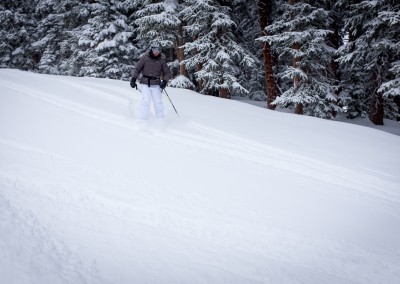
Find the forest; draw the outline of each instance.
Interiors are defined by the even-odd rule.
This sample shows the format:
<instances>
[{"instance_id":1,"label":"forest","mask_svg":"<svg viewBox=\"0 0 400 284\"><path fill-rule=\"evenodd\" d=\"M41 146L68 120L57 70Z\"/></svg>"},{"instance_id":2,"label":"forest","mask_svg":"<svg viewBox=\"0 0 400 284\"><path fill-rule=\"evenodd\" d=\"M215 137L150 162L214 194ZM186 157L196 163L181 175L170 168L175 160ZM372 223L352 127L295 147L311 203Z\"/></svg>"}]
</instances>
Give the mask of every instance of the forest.
<instances>
[{"instance_id":1,"label":"forest","mask_svg":"<svg viewBox=\"0 0 400 284\"><path fill-rule=\"evenodd\" d=\"M150 43L156 41L161 43L174 78L168 86L192 89L204 94L228 99L237 96L264 102L267 109L287 109L295 113L333 120L340 112L349 119L368 117L375 125L382 125L385 119L400 120L400 0L339 0L335 1L289 0L108 0L2 0L0 4L0 67L34 71L47 74L96 77L129 81L131 71L141 55L147 50Z\"/></svg>"}]
</instances>

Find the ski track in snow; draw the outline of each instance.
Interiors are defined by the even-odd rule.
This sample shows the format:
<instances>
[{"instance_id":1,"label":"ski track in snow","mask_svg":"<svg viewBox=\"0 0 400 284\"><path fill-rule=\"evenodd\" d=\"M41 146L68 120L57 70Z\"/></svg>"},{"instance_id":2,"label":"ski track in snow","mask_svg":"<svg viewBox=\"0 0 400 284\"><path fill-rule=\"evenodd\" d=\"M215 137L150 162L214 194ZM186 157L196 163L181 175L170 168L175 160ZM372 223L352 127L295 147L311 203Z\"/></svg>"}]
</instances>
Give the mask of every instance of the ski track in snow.
<instances>
[{"instance_id":1,"label":"ski track in snow","mask_svg":"<svg viewBox=\"0 0 400 284\"><path fill-rule=\"evenodd\" d=\"M361 244L338 241L327 237L307 235L309 242L299 245L303 235L294 228L276 227L276 223L266 219L265 224L252 223L252 220L260 220L260 213L243 205L226 203L222 205L194 192L179 193L167 188L160 190L147 180L132 177L129 173L85 165L48 151L0 138L0 153L5 157L20 157L20 160L3 161L3 170L0 174L0 247L24 252L20 255L7 255L2 257L11 259L11 263L34 269L47 267L48 271L43 273L33 273L38 279L26 279L25 283L110 283L99 272L94 260L78 258L78 248L62 242L62 232L58 232L60 224L52 223L51 216L40 216L40 204L49 203L72 208L83 214L97 214L124 221L128 227L143 226L181 235L183 243L193 238L211 250L224 250L228 256L235 251L233 259L209 259L210 263L204 264L206 271L213 275L224 275L223 280L232 279L231 283L271 283L278 279L280 283L293 283L293 279L298 278L296 283L309 283L310 279L316 283L360 283L352 280L352 272L367 267L371 270L365 277L359 276L366 283L380 283L381 270L400 276L400 271L394 267L388 267L386 262L399 263L400 248L396 247L391 251L383 246L381 251L370 251ZM211 151L224 156L242 160L283 171L335 185L343 198L356 199L371 205L397 219L400 214L400 194L398 190L398 178L382 173L365 169L365 174L350 168L335 166L325 162L278 149L267 144L218 130L193 120L181 119L181 123L162 127L140 127L128 114L128 101L133 99L123 89L117 93L113 87L102 86L102 91L93 88L95 84L70 80L68 87L80 89L92 94L101 106L105 102L116 106L122 113L114 113L93 107L76 96L69 98L58 96L51 92L37 92L27 87L11 83L7 78L0 78L0 86L63 110L118 127L149 138L163 139L169 143L178 143L198 151ZM27 156L33 164L39 178L20 179L25 175L31 177L32 166L22 164ZM211 223L201 220L202 211L212 212L217 217ZM23 200L36 197L37 204L29 208L22 208ZM15 271L14 267L0 269L5 278L14 279L18 275L8 275L7 271ZM181 206L192 212L192 216L185 216L173 210ZM102 187L93 188L86 175L101 181ZM342 276L323 267L327 263L338 270L343 269ZM117 189L111 203L107 192L110 188ZM260 230L258 235L251 235L261 224L269 230ZM323 260L319 266L312 267L317 256ZM55 170L50 174L44 172L49 164ZM120 236L120 241L129 241L127 233ZM19 240L11 240L8 236L20 235ZM56 82L65 84L64 80L50 77ZM193 204L208 204L207 208L198 207ZM247 265L237 261L238 254ZM244 232L237 233L237 223ZM63 177L56 176L58 172L65 172ZM42 182L48 174L50 178L47 182ZM122 279L114 279L117 283L124 283ZM199 250L195 253L212 253ZM323 188L319 188L321 192L329 193ZM138 104L138 95L133 100ZM14 171L18 167L18 176ZM22 247L26 243L31 247ZM205 280L197 283L209 283ZM224 231L219 230L224 225Z\"/></svg>"},{"instance_id":2,"label":"ski track in snow","mask_svg":"<svg viewBox=\"0 0 400 284\"><path fill-rule=\"evenodd\" d=\"M358 194L360 198L381 198L386 204L387 210L393 210L396 217L400 211L400 194L396 189L398 185L397 182L390 182L386 176L375 175L371 176L369 172L363 175L348 168L334 166L316 160L280 150L258 142L216 130L193 121L187 121L184 130L160 130L148 128L141 132L145 135L156 135L167 140L217 152L256 162L284 170L290 169L295 173L335 184L343 188L350 188ZM36 92L27 88L15 85L4 79L3 86L12 89L25 95L30 96L68 111L75 112L84 116L130 130L141 130L139 126L127 116L103 112L83 104L59 98L53 94L45 94ZM78 86L86 91L110 102L117 103L122 106L125 111L129 98L123 98L104 92L95 91L90 87L80 83L69 83L70 86ZM320 171L329 168L327 172ZM343 189L343 194L349 193ZM107 90L114 90L108 86ZM387 192L386 188L393 189Z\"/></svg>"},{"instance_id":3,"label":"ski track in snow","mask_svg":"<svg viewBox=\"0 0 400 284\"><path fill-rule=\"evenodd\" d=\"M396 189L398 185L396 181L391 182L387 176L377 173L372 176L368 170L364 176L348 168L330 165L326 163L273 148L265 144L220 131L193 121L186 121L183 129L158 130L146 128L142 135L154 135L173 142L217 152L284 170L289 169L295 173L335 184L342 188L351 188L354 193L365 200L379 198L386 204L387 210L392 211L397 216L400 211L400 194ZM12 89L25 95L30 96L68 111L75 112L84 116L130 130L144 130L127 116L100 111L87 105L60 98L51 93L47 94L37 92L11 83L5 79L0 79L4 87ZM74 82L67 84L73 87L78 87L100 98L120 105L126 109L128 98L120 98L124 94L115 95L115 89L106 86L105 90L113 90L114 94L91 89L95 84ZM349 194L349 190L343 190L343 194ZM57 80L65 85L65 80ZM325 172L320 169L330 169Z\"/></svg>"},{"instance_id":4,"label":"ski track in snow","mask_svg":"<svg viewBox=\"0 0 400 284\"><path fill-rule=\"evenodd\" d=\"M369 172L363 175L358 172L348 168L335 166L321 161L277 149L261 143L237 136L219 131L195 122L189 122L188 126L203 134L188 134L188 131L170 131L172 135L169 132L165 135L159 135L166 139L172 139L176 142L185 143L189 145L204 148L258 163L283 170L289 169L294 173L308 177L318 179L324 182L334 184L343 189L341 194L346 195L352 192L360 198L371 201L375 203L377 198L382 200L381 204L385 202L387 211L393 211L393 216L398 216L400 212L400 192L396 190L398 186L398 182L387 180L389 176L385 175L381 176L376 174L372 176Z\"/></svg>"}]
</instances>

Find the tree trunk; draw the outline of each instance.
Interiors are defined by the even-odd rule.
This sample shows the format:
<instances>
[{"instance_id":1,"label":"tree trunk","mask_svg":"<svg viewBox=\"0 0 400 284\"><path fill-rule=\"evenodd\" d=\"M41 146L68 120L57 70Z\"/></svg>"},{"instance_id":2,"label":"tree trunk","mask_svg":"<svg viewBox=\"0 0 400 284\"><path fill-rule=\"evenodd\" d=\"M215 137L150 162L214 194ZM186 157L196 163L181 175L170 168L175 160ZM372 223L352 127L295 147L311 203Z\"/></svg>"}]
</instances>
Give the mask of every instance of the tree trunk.
<instances>
[{"instance_id":1,"label":"tree trunk","mask_svg":"<svg viewBox=\"0 0 400 284\"><path fill-rule=\"evenodd\" d=\"M230 98L230 94L229 90L224 88L220 88L219 91L219 96L220 98L224 98L228 99Z\"/></svg>"},{"instance_id":2,"label":"tree trunk","mask_svg":"<svg viewBox=\"0 0 400 284\"><path fill-rule=\"evenodd\" d=\"M204 83L201 79L200 81L199 79L198 84L199 93L203 93L204 85ZM202 63L198 63L195 68L195 72L200 71L202 68ZM193 38L193 43L197 38L195 35ZM199 53L199 51L197 48L196 52Z\"/></svg>"},{"instance_id":3,"label":"tree trunk","mask_svg":"<svg viewBox=\"0 0 400 284\"><path fill-rule=\"evenodd\" d=\"M369 119L376 125L382 125L384 124L383 120L384 116L383 98L381 94L374 93L372 96L369 109Z\"/></svg>"},{"instance_id":4,"label":"tree trunk","mask_svg":"<svg viewBox=\"0 0 400 284\"><path fill-rule=\"evenodd\" d=\"M297 103L295 107L295 111L294 113L296 114L303 115L304 111L303 113L303 105L302 103L298 103L298 105Z\"/></svg>"},{"instance_id":5,"label":"tree trunk","mask_svg":"<svg viewBox=\"0 0 400 284\"><path fill-rule=\"evenodd\" d=\"M380 86L382 82L381 82L379 74L379 67L377 67L373 72L372 78L371 79L376 87L374 91L369 95L369 112L368 110L369 119L376 125L383 125L384 112L384 108L383 101L384 103L383 95L378 93L377 92L378 87L376 86Z\"/></svg>"},{"instance_id":6,"label":"tree trunk","mask_svg":"<svg viewBox=\"0 0 400 284\"><path fill-rule=\"evenodd\" d=\"M297 92L301 84L301 79L299 76L295 76L293 80L294 87L295 93ZM302 115L303 113L303 105L302 103L298 103L295 107L295 114L298 114ZM292 62L292 67L294 68L298 68L298 63L300 59L297 57L293 57ZM294 43L296 44L293 44L292 48L296 50L300 49L300 44L298 43Z\"/></svg>"},{"instance_id":7,"label":"tree trunk","mask_svg":"<svg viewBox=\"0 0 400 284\"><path fill-rule=\"evenodd\" d=\"M183 24L182 22L179 26L178 36L177 45L177 55L179 63L179 71L180 75L182 75L186 77L188 77L188 73L185 65L181 63L185 60L184 49L181 47L184 45L183 32Z\"/></svg>"},{"instance_id":8,"label":"tree trunk","mask_svg":"<svg viewBox=\"0 0 400 284\"><path fill-rule=\"evenodd\" d=\"M393 99L397 106L398 110L399 117L397 117L397 121L399 121L400 123L400 96L395 96Z\"/></svg>"},{"instance_id":9,"label":"tree trunk","mask_svg":"<svg viewBox=\"0 0 400 284\"><path fill-rule=\"evenodd\" d=\"M267 108L274 110L276 106L271 103L276 99L277 95L277 87L275 79L273 72L273 57L270 44L265 41L263 49L263 54L265 73L265 78L267 89ZM260 18L259 22L262 34L267 35L265 29L271 22L271 1L267 0L259 0L259 14Z\"/></svg>"},{"instance_id":10,"label":"tree trunk","mask_svg":"<svg viewBox=\"0 0 400 284\"><path fill-rule=\"evenodd\" d=\"M198 82L198 86L200 94L201 93L203 93L204 85L204 83L202 79L201 78ZM201 70L202 69L202 65L200 62L198 65L197 63L195 70L196 72Z\"/></svg>"}]
</instances>

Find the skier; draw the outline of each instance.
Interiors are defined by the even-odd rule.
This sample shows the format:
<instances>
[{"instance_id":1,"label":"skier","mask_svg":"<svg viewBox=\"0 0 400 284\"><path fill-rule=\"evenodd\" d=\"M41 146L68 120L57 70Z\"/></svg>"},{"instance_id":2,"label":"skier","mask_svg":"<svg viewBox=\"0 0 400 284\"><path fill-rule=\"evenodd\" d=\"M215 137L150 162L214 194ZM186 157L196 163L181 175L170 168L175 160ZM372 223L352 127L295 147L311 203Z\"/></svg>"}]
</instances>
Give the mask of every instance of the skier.
<instances>
[{"instance_id":1,"label":"skier","mask_svg":"<svg viewBox=\"0 0 400 284\"><path fill-rule=\"evenodd\" d=\"M143 76L140 80L142 96L142 101L140 115L140 120L147 120L151 101L152 101L156 118L160 119L164 118L164 108L162 98L162 91L166 86L171 76L171 72L167 64L165 55L161 53L161 44L157 42L153 42L150 46L150 50L142 55L132 72L132 77L130 82L130 86L137 89L136 81L141 72Z\"/></svg>"}]
</instances>

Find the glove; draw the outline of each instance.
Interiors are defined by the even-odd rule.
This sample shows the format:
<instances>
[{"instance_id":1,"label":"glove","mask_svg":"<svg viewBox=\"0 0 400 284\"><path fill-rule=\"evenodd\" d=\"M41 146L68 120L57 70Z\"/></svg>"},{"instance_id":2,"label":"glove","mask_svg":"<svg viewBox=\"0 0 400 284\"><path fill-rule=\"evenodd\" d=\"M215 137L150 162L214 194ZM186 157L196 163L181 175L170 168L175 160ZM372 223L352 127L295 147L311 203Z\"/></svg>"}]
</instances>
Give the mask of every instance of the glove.
<instances>
[{"instance_id":1,"label":"glove","mask_svg":"<svg viewBox=\"0 0 400 284\"><path fill-rule=\"evenodd\" d=\"M130 82L130 85L132 88L136 88L137 90L136 78L132 78Z\"/></svg>"},{"instance_id":2,"label":"glove","mask_svg":"<svg viewBox=\"0 0 400 284\"><path fill-rule=\"evenodd\" d=\"M160 83L160 87L163 91L167 85L167 82L168 81L164 80Z\"/></svg>"}]
</instances>

